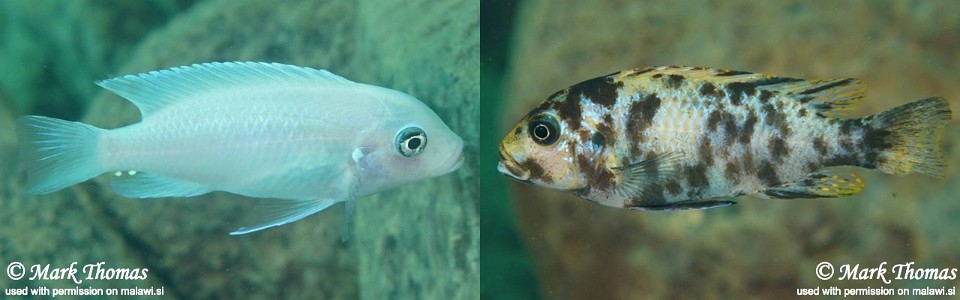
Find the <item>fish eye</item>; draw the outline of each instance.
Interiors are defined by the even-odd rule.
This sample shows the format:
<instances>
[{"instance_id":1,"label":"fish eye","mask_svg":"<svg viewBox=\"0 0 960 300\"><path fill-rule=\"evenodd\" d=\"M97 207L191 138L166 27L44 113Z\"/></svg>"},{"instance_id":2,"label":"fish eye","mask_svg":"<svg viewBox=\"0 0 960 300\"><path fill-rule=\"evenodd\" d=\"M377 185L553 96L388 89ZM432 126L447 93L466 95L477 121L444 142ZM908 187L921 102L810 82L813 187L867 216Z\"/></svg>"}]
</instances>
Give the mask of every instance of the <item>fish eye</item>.
<instances>
[{"instance_id":1,"label":"fish eye","mask_svg":"<svg viewBox=\"0 0 960 300\"><path fill-rule=\"evenodd\" d=\"M560 133L555 118L548 115L533 120L529 123L528 131L532 139L538 144L546 146L556 142Z\"/></svg>"},{"instance_id":2,"label":"fish eye","mask_svg":"<svg viewBox=\"0 0 960 300\"><path fill-rule=\"evenodd\" d=\"M395 142L398 152L405 157L410 157L415 156L421 153L427 144L427 137L424 131L418 127L407 127L399 131L395 139Z\"/></svg>"}]
</instances>

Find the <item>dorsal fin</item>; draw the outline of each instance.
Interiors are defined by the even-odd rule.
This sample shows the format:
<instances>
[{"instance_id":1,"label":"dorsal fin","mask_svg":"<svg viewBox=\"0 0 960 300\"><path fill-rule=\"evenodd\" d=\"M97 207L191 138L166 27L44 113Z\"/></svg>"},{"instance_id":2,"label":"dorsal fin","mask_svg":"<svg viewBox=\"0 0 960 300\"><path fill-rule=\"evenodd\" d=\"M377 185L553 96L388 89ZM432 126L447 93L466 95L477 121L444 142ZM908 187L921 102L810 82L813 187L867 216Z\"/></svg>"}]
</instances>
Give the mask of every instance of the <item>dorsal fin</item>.
<instances>
[{"instance_id":1,"label":"dorsal fin","mask_svg":"<svg viewBox=\"0 0 960 300\"><path fill-rule=\"evenodd\" d=\"M726 88L738 100L742 97L759 94L766 90L770 96L773 92L785 95L807 106L821 116L828 117L838 117L853 109L855 104L862 98L865 91L865 86L860 80L849 78L843 78L828 80L808 80L724 69L683 66L663 66L627 70L613 75L622 79L639 76L645 80L659 80L662 84L676 88L688 81L704 81L708 83L697 87L701 93L712 93L720 87Z\"/></svg>"},{"instance_id":2,"label":"dorsal fin","mask_svg":"<svg viewBox=\"0 0 960 300\"><path fill-rule=\"evenodd\" d=\"M313 84L353 84L353 82L327 71L276 63L250 62L214 62L173 68L169 69L119 77L97 82L96 84L111 91L135 104L140 110L141 116L145 118L166 106L194 93L218 89L249 85L253 83L274 83L309 82Z\"/></svg>"},{"instance_id":3,"label":"dorsal fin","mask_svg":"<svg viewBox=\"0 0 960 300\"><path fill-rule=\"evenodd\" d=\"M855 106L863 96L865 92L865 85L861 80L850 78L841 78L821 81L802 81L782 86L783 90L788 96L813 109L818 112L821 116L828 117L840 117L845 115L849 111L855 109Z\"/></svg>"},{"instance_id":4,"label":"dorsal fin","mask_svg":"<svg viewBox=\"0 0 960 300\"><path fill-rule=\"evenodd\" d=\"M860 80L851 78L843 78L827 80L807 80L784 77L778 77L760 74L736 71L727 71L714 75L729 87L740 84L754 87L758 90L766 90L780 93L805 105L825 117L839 117L854 109L856 104L862 98L865 91L865 86Z\"/></svg>"}]
</instances>

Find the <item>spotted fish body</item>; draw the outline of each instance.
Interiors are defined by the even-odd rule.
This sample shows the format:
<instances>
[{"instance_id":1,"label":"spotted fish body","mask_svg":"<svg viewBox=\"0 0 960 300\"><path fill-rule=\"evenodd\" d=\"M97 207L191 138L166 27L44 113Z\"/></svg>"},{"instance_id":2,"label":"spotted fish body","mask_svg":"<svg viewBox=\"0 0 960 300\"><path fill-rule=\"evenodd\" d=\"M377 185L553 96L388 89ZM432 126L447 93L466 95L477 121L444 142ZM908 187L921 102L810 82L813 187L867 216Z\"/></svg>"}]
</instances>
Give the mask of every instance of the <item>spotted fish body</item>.
<instances>
[{"instance_id":1,"label":"spotted fish body","mask_svg":"<svg viewBox=\"0 0 960 300\"><path fill-rule=\"evenodd\" d=\"M857 79L813 81L736 71L690 67L659 67L628 70L585 81L558 92L533 110L504 138L500 146L500 171L513 178L540 186L571 191L584 198L607 206L659 210L706 208L731 204L733 197L749 194L775 198L808 198L845 196L860 192L865 184L854 174L835 174L826 168L841 165L857 166L892 174L921 173L939 177L944 166L940 146L945 125L951 113L945 99L933 98L916 101L877 115L858 119L842 118L864 94L864 85Z\"/></svg>"}]
</instances>

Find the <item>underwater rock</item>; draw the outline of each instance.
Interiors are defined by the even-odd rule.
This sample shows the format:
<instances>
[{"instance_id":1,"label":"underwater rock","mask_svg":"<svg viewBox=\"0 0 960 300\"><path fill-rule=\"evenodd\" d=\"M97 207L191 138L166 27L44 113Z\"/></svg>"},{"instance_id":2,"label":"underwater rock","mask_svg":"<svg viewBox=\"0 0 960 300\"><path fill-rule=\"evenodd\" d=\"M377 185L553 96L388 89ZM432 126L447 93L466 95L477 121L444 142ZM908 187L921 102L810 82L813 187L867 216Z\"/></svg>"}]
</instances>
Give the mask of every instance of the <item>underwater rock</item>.
<instances>
[{"instance_id":1,"label":"underwater rock","mask_svg":"<svg viewBox=\"0 0 960 300\"><path fill-rule=\"evenodd\" d=\"M295 298L333 299L434 298L471 298L479 294L479 225L477 213L476 161L479 51L478 4L464 1L435 5L424 0L415 5L402 1L369 3L361 1L248 1L214 0L197 4L145 38L127 56L130 61L108 71L114 75L125 75L211 61L268 61L326 69L352 80L404 91L425 102L465 140L466 164L452 174L359 200L351 240L346 244L338 242L344 211L339 205L294 223L241 237L226 234L240 226L253 201L221 192L193 198L145 200L123 198L107 188L108 175L35 199L19 195L24 179L20 176L6 185L16 190L3 192L18 198L4 204L27 213L1 229L0 257L35 259L37 263L56 264L73 260L92 263L109 259L108 264L131 268L142 267L150 269L150 279L137 285L164 286L168 295L180 298ZM90 83L90 88L98 92L82 121L103 128L116 128L141 120L133 104ZM94 287L131 287L129 281L92 282Z\"/></svg>"},{"instance_id":2,"label":"underwater rock","mask_svg":"<svg viewBox=\"0 0 960 300\"><path fill-rule=\"evenodd\" d=\"M375 62L376 67L360 64L355 67L361 76L395 89L409 92L432 107L450 127L464 139L466 163L459 171L423 183L408 185L360 201L357 210L355 237L359 251L359 282L361 299L476 299L480 294L479 262L479 236L477 163L478 121L480 79L479 74L479 2L469 0L447 1L418 0L414 1L360 0L359 4L358 41L357 62ZM401 30L383 30L386 28L401 28Z\"/></svg>"},{"instance_id":3,"label":"underwater rock","mask_svg":"<svg viewBox=\"0 0 960 300\"><path fill-rule=\"evenodd\" d=\"M131 48L148 32L194 4L194 0L157 0L113 2L107 5L97 1L82 0L76 1L54 1L40 2L28 0L0 1L0 12L6 12L0 20L0 40L4 41L0 46L0 70L15 70L15 76L0 76L0 94L6 94L6 100L12 104L10 110L17 114L30 113L75 120L84 112L87 105L99 91L89 83L100 79L126 60Z\"/></svg>"},{"instance_id":4,"label":"underwater rock","mask_svg":"<svg viewBox=\"0 0 960 300\"><path fill-rule=\"evenodd\" d=\"M950 212L960 209L955 197L959 160L957 154L956 116L949 125L943 146L949 167L945 179L932 179L922 176L890 176L855 168L868 185L859 196L824 200L765 200L742 196L735 207L680 212L639 212L606 208L562 193L513 182L523 240L537 265L542 294L551 299L605 299L668 298L672 299L779 298L795 297L795 288L820 284L813 271L819 261L875 265L882 261L911 262L930 267L955 265L960 240L942 238L956 235L957 220ZM556 91L584 80L633 67L667 65L717 67L803 78L857 77L864 80L869 89L854 116L864 116L930 96L944 96L955 110L960 109L960 92L950 86L960 79L960 57L955 56L957 30L960 17L947 13L958 9L953 2L892 3L887 7L864 2L809 2L689 1L665 3L625 2L539 1L523 1L518 12L516 32L505 86L504 117L501 132L505 132L525 113ZM829 281L840 287L867 287L861 282ZM891 287L906 287L910 283L896 282ZM850 11L857 11L858 18L850 18Z\"/></svg>"}]
</instances>

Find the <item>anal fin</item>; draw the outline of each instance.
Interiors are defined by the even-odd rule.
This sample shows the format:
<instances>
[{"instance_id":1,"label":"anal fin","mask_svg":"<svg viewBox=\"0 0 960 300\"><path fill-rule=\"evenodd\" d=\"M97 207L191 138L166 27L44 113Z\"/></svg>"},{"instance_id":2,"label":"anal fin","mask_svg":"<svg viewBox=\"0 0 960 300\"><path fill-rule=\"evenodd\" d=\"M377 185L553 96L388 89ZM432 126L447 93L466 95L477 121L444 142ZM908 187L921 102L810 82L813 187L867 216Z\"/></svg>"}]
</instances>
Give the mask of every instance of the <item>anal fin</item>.
<instances>
[{"instance_id":1,"label":"anal fin","mask_svg":"<svg viewBox=\"0 0 960 300\"><path fill-rule=\"evenodd\" d=\"M212 190L202 185L157 174L132 171L123 172L117 171L109 184L110 188L116 193L129 198L152 198L175 197L188 197L200 195L211 192Z\"/></svg>"},{"instance_id":2,"label":"anal fin","mask_svg":"<svg viewBox=\"0 0 960 300\"><path fill-rule=\"evenodd\" d=\"M296 221L325 209L340 201L329 199L305 200L269 199L258 199L253 209L252 220L249 221L251 225L242 227L230 233L230 235L240 235L286 224Z\"/></svg>"},{"instance_id":3,"label":"anal fin","mask_svg":"<svg viewBox=\"0 0 960 300\"><path fill-rule=\"evenodd\" d=\"M865 185L862 180L855 173L851 173L847 176L836 175L828 172L816 172L811 174L806 178L800 180L764 190L762 193L773 198L784 199L809 198L830 198L854 195L862 191Z\"/></svg>"}]
</instances>

